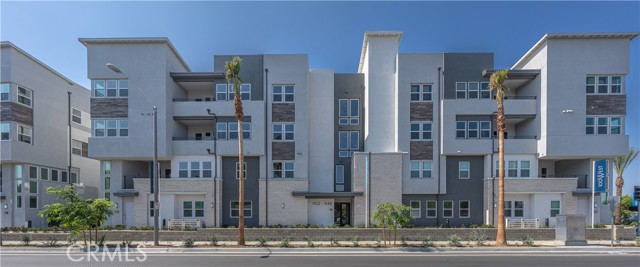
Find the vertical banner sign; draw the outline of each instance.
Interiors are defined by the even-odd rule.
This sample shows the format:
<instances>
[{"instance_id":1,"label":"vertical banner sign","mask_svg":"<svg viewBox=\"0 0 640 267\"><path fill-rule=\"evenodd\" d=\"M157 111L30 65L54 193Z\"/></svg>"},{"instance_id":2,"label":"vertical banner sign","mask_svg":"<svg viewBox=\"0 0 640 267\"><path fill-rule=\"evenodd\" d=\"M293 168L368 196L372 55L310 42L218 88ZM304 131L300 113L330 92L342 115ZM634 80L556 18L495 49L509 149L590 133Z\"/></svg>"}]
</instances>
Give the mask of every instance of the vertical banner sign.
<instances>
[{"instance_id":1,"label":"vertical banner sign","mask_svg":"<svg viewBox=\"0 0 640 267\"><path fill-rule=\"evenodd\" d=\"M595 161L594 172L594 192L599 192L601 193L606 192L607 186L607 160L597 160L599 161Z\"/></svg>"}]
</instances>

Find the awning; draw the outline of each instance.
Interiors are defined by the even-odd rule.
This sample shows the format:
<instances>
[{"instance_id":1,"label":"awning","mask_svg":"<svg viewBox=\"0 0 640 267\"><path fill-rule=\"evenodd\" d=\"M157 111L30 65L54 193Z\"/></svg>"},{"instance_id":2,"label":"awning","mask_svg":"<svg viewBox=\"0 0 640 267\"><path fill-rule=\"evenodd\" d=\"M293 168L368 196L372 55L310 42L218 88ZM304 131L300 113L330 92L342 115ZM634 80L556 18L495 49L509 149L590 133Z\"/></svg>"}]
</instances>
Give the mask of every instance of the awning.
<instances>
[{"instance_id":1,"label":"awning","mask_svg":"<svg viewBox=\"0 0 640 267\"><path fill-rule=\"evenodd\" d=\"M133 189L123 189L119 191L113 193L114 196L123 197L131 197L138 196L139 194L139 192L137 190Z\"/></svg>"},{"instance_id":2,"label":"awning","mask_svg":"<svg viewBox=\"0 0 640 267\"><path fill-rule=\"evenodd\" d=\"M577 189L573 191L572 190L572 195L575 196L583 196L588 195L589 197L592 193L592 189L587 188L583 188L581 189ZM599 192L595 192L595 195L600 195L600 193Z\"/></svg>"}]
</instances>

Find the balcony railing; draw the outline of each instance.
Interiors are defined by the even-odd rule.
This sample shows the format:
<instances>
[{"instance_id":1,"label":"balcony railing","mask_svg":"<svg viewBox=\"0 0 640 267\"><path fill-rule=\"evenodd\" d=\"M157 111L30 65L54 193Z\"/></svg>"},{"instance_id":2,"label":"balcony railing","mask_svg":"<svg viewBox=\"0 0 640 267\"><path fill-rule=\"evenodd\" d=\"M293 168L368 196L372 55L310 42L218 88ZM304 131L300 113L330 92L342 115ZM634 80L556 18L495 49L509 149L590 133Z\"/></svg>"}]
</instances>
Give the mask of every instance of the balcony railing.
<instances>
[{"instance_id":1,"label":"balcony railing","mask_svg":"<svg viewBox=\"0 0 640 267\"><path fill-rule=\"evenodd\" d=\"M215 98L214 100L213 97L205 97L203 98L173 98L173 102L215 102Z\"/></svg>"},{"instance_id":2,"label":"balcony railing","mask_svg":"<svg viewBox=\"0 0 640 267\"><path fill-rule=\"evenodd\" d=\"M199 141L208 140L210 141L215 139L215 137L173 137L173 140L176 141Z\"/></svg>"},{"instance_id":3,"label":"balcony railing","mask_svg":"<svg viewBox=\"0 0 640 267\"><path fill-rule=\"evenodd\" d=\"M504 96L504 99L507 100L526 100L524 99L530 100L534 100L538 97L534 96ZM492 99L496 99L496 96L492 96Z\"/></svg>"}]
</instances>

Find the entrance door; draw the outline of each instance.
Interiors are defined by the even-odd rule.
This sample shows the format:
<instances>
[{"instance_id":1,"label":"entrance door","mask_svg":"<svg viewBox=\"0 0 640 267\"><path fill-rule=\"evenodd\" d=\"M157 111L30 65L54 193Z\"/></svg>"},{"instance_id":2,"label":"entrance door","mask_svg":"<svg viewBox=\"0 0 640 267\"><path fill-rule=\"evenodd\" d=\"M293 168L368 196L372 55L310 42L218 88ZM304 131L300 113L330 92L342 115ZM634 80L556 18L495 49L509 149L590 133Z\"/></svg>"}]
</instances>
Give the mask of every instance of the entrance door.
<instances>
[{"instance_id":1,"label":"entrance door","mask_svg":"<svg viewBox=\"0 0 640 267\"><path fill-rule=\"evenodd\" d=\"M135 224L134 219L134 209L133 200L134 199L126 197L128 198L123 198L123 208L122 212L123 216L123 222L127 227L136 225Z\"/></svg>"},{"instance_id":2,"label":"entrance door","mask_svg":"<svg viewBox=\"0 0 640 267\"><path fill-rule=\"evenodd\" d=\"M334 208L334 224L341 226L350 225L350 203L335 203Z\"/></svg>"}]
</instances>

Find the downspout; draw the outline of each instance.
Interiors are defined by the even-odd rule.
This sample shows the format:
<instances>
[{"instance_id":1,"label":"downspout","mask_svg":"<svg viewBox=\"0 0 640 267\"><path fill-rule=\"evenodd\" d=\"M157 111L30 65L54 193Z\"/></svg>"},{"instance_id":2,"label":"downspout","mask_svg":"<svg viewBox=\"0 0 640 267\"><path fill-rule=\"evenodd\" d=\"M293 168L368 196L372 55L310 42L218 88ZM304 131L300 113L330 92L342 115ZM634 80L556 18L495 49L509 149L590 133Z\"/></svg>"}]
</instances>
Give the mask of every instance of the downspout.
<instances>
[{"instance_id":1,"label":"downspout","mask_svg":"<svg viewBox=\"0 0 640 267\"><path fill-rule=\"evenodd\" d=\"M214 129L214 132L212 133L213 137L214 145L214 149L213 154L208 148L206 152L210 155L214 155L214 179L213 177L214 184L214 197L215 197L213 205L214 213L214 227L217 227L217 203L218 203L217 199L218 195L217 190L217 181L216 181L218 177L217 173L218 169L217 158L217 128L216 130L217 122L217 117L216 113L211 112L211 109L207 109L208 114L212 116L213 116L213 125L212 129Z\"/></svg>"},{"instance_id":2,"label":"downspout","mask_svg":"<svg viewBox=\"0 0 640 267\"><path fill-rule=\"evenodd\" d=\"M265 158L265 226L269 226L268 219L268 183L269 179L268 170L269 162L268 157L269 153L268 148L268 120L267 122L268 116L267 114L268 110L268 101L269 97L267 93L268 83L268 70L269 69L265 68L265 83L263 97L265 101L264 108L264 136L265 140L264 144Z\"/></svg>"},{"instance_id":3,"label":"downspout","mask_svg":"<svg viewBox=\"0 0 640 267\"><path fill-rule=\"evenodd\" d=\"M370 196L371 192L371 188L372 180L370 179L368 179L367 188L368 189L367 196L367 203L366 203L368 208L367 209L368 214L370 214L371 204L371 198ZM372 166L371 152L368 152L367 171L367 176L370 177L371 177L371 164ZM367 219L367 222L371 221L370 220L369 216Z\"/></svg>"},{"instance_id":4,"label":"downspout","mask_svg":"<svg viewBox=\"0 0 640 267\"><path fill-rule=\"evenodd\" d=\"M68 174L67 180L68 178L68 183L71 184L71 179L72 173L71 175L72 163L72 140L71 113L71 92L67 92L68 94L68 146Z\"/></svg>"},{"instance_id":5,"label":"downspout","mask_svg":"<svg viewBox=\"0 0 640 267\"><path fill-rule=\"evenodd\" d=\"M440 148L442 145L442 133L438 134L438 147L437 145L438 154L437 154L439 159L438 162L438 181L436 199L436 226L439 225L438 207L440 202L441 186L441 173L440 152ZM441 78L444 74L442 71L442 67L438 67L438 77L439 95L440 101L439 106L439 111L442 109L440 106L442 104L443 94L443 88L441 82ZM442 127L442 122L441 122L437 125L439 125L439 129L438 129L440 132L440 127ZM437 112L440 114L442 112Z\"/></svg>"}]
</instances>

